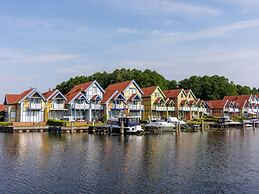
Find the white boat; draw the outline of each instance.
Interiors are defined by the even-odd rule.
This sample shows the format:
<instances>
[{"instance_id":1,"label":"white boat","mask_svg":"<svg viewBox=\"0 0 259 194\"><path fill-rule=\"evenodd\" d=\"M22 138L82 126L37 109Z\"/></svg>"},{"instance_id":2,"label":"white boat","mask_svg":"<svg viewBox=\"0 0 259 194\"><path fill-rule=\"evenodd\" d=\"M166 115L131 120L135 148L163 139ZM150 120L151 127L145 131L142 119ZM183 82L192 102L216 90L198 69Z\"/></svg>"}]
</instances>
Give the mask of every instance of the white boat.
<instances>
[{"instance_id":1,"label":"white boat","mask_svg":"<svg viewBox=\"0 0 259 194\"><path fill-rule=\"evenodd\" d=\"M172 123L176 125L176 123L180 123L180 125L186 125L186 122L182 120L180 120L176 117L167 117L167 119L166 117L167 121Z\"/></svg>"},{"instance_id":2,"label":"white boat","mask_svg":"<svg viewBox=\"0 0 259 194\"><path fill-rule=\"evenodd\" d=\"M175 128L175 124L171 122L162 120L152 120L148 122L148 123L144 126L148 128L148 127L163 128Z\"/></svg>"},{"instance_id":3,"label":"white boat","mask_svg":"<svg viewBox=\"0 0 259 194\"><path fill-rule=\"evenodd\" d=\"M123 125L123 127L126 133L137 133L142 132L144 131L141 126L140 123L140 118L135 116L122 116L124 117L113 118L108 120L105 126L105 127L109 129L113 132L119 132L122 126ZM123 124L122 123L123 121Z\"/></svg>"}]
</instances>

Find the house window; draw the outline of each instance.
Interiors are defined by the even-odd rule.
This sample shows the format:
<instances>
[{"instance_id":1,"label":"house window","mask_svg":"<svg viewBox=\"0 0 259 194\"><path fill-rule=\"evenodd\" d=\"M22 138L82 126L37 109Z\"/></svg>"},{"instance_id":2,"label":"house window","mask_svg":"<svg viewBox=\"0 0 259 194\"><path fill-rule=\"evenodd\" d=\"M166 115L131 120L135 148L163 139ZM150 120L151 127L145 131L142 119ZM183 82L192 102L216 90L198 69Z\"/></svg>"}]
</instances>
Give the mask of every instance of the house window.
<instances>
[{"instance_id":1,"label":"house window","mask_svg":"<svg viewBox=\"0 0 259 194\"><path fill-rule=\"evenodd\" d=\"M129 88L129 90L131 94L135 94L137 92L136 88Z\"/></svg>"},{"instance_id":2,"label":"house window","mask_svg":"<svg viewBox=\"0 0 259 194\"><path fill-rule=\"evenodd\" d=\"M97 87L95 86L93 86L93 94L96 94L97 92Z\"/></svg>"},{"instance_id":3,"label":"house window","mask_svg":"<svg viewBox=\"0 0 259 194\"><path fill-rule=\"evenodd\" d=\"M184 97L182 93L181 96L182 99Z\"/></svg>"}]
</instances>

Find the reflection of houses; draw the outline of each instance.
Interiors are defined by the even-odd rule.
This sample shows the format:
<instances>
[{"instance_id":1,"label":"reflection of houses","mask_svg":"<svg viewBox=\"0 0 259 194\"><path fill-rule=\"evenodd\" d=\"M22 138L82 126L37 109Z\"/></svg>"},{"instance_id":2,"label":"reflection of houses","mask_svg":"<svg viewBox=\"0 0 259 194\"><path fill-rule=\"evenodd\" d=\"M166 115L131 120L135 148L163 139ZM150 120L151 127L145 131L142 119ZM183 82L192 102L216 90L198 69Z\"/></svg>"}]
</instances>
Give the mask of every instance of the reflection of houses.
<instances>
[{"instance_id":1,"label":"reflection of houses","mask_svg":"<svg viewBox=\"0 0 259 194\"><path fill-rule=\"evenodd\" d=\"M134 116L138 116L141 117L144 109L144 107L142 104L142 98L143 92L138 85L133 79L132 81L128 81L110 85L106 88L105 93L114 94L116 91L121 94L120 97L116 103L120 102L121 106L123 106L121 101L125 100L126 102L125 111L124 111L126 115ZM110 110L108 108L108 115L109 117L109 112ZM124 97L126 99L121 99Z\"/></svg>"},{"instance_id":2,"label":"reflection of houses","mask_svg":"<svg viewBox=\"0 0 259 194\"><path fill-rule=\"evenodd\" d=\"M70 116L72 116L73 119L78 120L84 120L91 121L101 119L103 115L103 109L100 102L103 98L104 92L103 88L99 85L97 81L93 81L82 84L80 84L76 86L66 95L68 107L69 111L68 112Z\"/></svg>"},{"instance_id":3,"label":"reflection of houses","mask_svg":"<svg viewBox=\"0 0 259 194\"><path fill-rule=\"evenodd\" d=\"M66 96L68 101L67 102L69 111L68 111L70 116L71 116L76 120L85 120L90 121L95 120L102 117L102 107L100 103L100 102L103 97L104 91L97 81L92 81L90 82L89 82L77 85L71 89L71 90Z\"/></svg>"},{"instance_id":4,"label":"reflection of houses","mask_svg":"<svg viewBox=\"0 0 259 194\"><path fill-rule=\"evenodd\" d=\"M5 104L7 112L7 119L5 120L12 122L42 122L44 121L44 117L45 99L42 95L37 89L33 88L30 89L19 94L6 94L5 99Z\"/></svg>"},{"instance_id":5,"label":"reflection of houses","mask_svg":"<svg viewBox=\"0 0 259 194\"><path fill-rule=\"evenodd\" d=\"M144 93L142 96L143 99L144 109L143 119L145 120L149 120L154 118L159 119L163 118L161 117L173 116L174 106L174 101L166 97L162 90L161 90L159 86L151 86L153 87L142 88L142 90Z\"/></svg>"},{"instance_id":6,"label":"reflection of houses","mask_svg":"<svg viewBox=\"0 0 259 194\"><path fill-rule=\"evenodd\" d=\"M104 114L106 115L107 119L114 118L121 116L122 116L125 114L126 106L126 100L124 96L117 90L113 91L109 91L105 92L103 99L102 99L101 103L104 107Z\"/></svg>"},{"instance_id":7,"label":"reflection of houses","mask_svg":"<svg viewBox=\"0 0 259 194\"><path fill-rule=\"evenodd\" d=\"M194 94L191 90L178 89L174 89L172 90L168 90L164 91L165 94L167 98L174 101L175 110L174 112L174 116L178 117L179 119L190 120L202 117L204 113L206 113L205 103L201 100L196 98Z\"/></svg>"},{"instance_id":8,"label":"reflection of houses","mask_svg":"<svg viewBox=\"0 0 259 194\"><path fill-rule=\"evenodd\" d=\"M43 94L46 100L45 113L45 120L52 119L61 119L65 116L66 116L67 111L65 108L66 103L67 99L66 98L60 91L56 89L57 90L50 90L44 93Z\"/></svg>"}]
</instances>

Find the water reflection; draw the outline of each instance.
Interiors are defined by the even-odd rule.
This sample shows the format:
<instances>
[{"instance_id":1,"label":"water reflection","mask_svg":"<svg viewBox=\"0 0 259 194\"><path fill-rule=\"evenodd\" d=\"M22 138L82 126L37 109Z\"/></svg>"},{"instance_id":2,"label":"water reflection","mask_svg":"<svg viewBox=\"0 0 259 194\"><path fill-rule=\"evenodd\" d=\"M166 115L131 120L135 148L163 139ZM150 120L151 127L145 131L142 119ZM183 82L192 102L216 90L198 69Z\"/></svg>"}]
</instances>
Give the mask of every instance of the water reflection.
<instances>
[{"instance_id":1,"label":"water reflection","mask_svg":"<svg viewBox=\"0 0 259 194\"><path fill-rule=\"evenodd\" d=\"M184 133L180 135L166 134L154 136L150 135L144 136L119 136L76 134L67 134L57 135L42 133L0 134L0 174L2 178L0 185L0 193L33 193L38 192L57 193L181 193L254 193L259 190L259 149L258 132L251 130L231 130L227 131L214 131L202 133Z\"/></svg>"}]
</instances>

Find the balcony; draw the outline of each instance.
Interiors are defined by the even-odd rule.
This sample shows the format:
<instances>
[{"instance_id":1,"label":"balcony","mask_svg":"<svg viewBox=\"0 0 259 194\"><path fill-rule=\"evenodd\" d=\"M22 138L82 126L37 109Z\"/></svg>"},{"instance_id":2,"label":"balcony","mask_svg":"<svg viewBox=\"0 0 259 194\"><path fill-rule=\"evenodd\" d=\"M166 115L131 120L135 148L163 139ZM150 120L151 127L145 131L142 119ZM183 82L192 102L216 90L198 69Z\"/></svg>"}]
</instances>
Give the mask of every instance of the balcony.
<instances>
[{"instance_id":1,"label":"balcony","mask_svg":"<svg viewBox=\"0 0 259 194\"><path fill-rule=\"evenodd\" d=\"M136 110L143 111L144 109L144 105L134 105L130 104L132 105L128 105L128 108L131 110Z\"/></svg>"},{"instance_id":2,"label":"balcony","mask_svg":"<svg viewBox=\"0 0 259 194\"><path fill-rule=\"evenodd\" d=\"M154 106L152 110L157 111L167 111L167 107L157 106L155 106L155 108Z\"/></svg>"},{"instance_id":3,"label":"balcony","mask_svg":"<svg viewBox=\"0 0 259 194\"><path fill-rule=\"evenodd\" d=\"M125 109L125 105L123 104L113 104L111 108L111 109L116 110L124 110Z\"/></svg>"},{"instance_id":4,"label":"balcony","mask_svg":"<svg viewBox=\"0 0 259 194\"><path fill-rule=\"evenodd\" d=\"M170 111L175 111L175 108L173 107L167 107L167 110Z\"/></svg>"},{"instance_id":5,"label":"balcony","mask_svg":"<svg viewBox=\"0 0 259 194\"><path fill-rule=\"evenodd\" d=\"M32 110L41 110L42 108L42 107L41 103L30 103L29 109Z\"/></svg>"},{"instance_id":6,"label":"balcony","mask_svg":"<svg viewBox=\"0 0 259 194\"><path fill-rule=\"evenodd\" d=\"M102 105L98 104L91 104L91 109L96 110L102 110L103 109Z\"/></svg>"},{"instance_id":7,"label":"balcony","mask_svg":"<svg viewBox=\"0 0 259 194\"><path fill-rule=\"evenodd\" d=\"M198 107L191 107L191 111L198 111Z\"/></svg>"},{"instance_id":8,"label":"balcony","mask_svg":"<svg viewBox=\"0 0 259 194\"><path fill-rule=\"evenodd\" d=\"M51 108L51 110L64 110L65 108L65 104L60 104L54 103Z\"/></svg>"},{"instance_id":9,"label":"balcony","mask_svg":"<svg viewBox=\"0 0 259 194\"><path fill-rule=\"evenodd\" d=\"M178 110L183 111L190 111L190 107L180 107L180 109Z\"/></svg>"},{"instance_id":10,"label":"balcony","mask_svg":"<svg viewBox=\"0 0 259 194\"><path fill-rule=\"evenodd\" d=\"M75 109L80 110L85 110L90 108L89 104L76 104L72 107Z\"/></svg>"}]
</instances>

